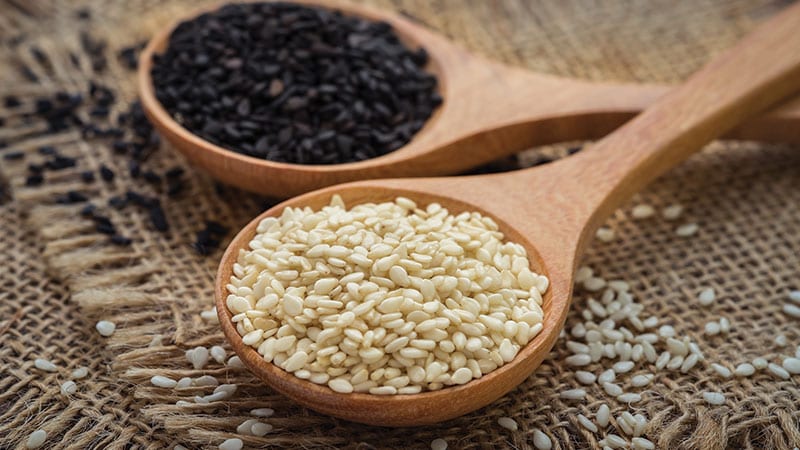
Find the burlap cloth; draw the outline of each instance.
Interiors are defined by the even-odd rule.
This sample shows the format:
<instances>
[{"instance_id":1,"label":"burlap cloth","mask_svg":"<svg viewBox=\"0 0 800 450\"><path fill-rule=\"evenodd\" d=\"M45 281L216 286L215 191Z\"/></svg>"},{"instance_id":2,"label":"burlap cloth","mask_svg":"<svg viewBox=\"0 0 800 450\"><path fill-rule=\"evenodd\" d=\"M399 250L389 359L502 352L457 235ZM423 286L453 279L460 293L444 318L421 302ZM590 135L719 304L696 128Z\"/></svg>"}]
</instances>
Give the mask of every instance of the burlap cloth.
<instances>
[{"instance_id":1,"label":"burlap cloth","mask_svg":"<svg viewBox=\"0 0 800 450\"><path fill-rule=\"evenodd\" d=\"M0 213L0 449L21 447L30 432L43 426L49 433L48 448L170 448L178 443L191 448L216 448L256 406L275 408L274 431L262 438L242 437L248 446L382 448L427 447L434 438L446 438L451 448L531 448L533 429L545 430L558 448L597 448L599 437L577 426L577 413L591 414L605 401L616 411L642 411L650 420L645 435L663 448L790 448L800 445L798 379L779 381L764 371L745 379L720 380L704 365L686 375L664 369L644 392L644 402L628 407L615 402L596 387L589 387L587 402L561 401L559 391L580 386L563 360L568 354L563 339L536 373L508 395L480 411L440 425L413 429L387 429L351 424L300 408L243 372L212 363L203 371L191 370L183 354L188 347L224 343L216 324L202 321L197 313L212 306L212 277L222 250L203 258L190 245L205 218L217 220L236 230L264 207L263 199L227 188L218 193L209 177L188 169L186 193L164 201L171 230L163 234L150 228L145 210L104 208L121 233L134 239L132 247L114 247L77 213L82 205L55 205L54 197L73 188L89 195L98 206L131 188L154 194L153 188L126 175L126 159L115 155L104 141L83 140L75 130L40 136L41 123L21 120L18 111L0 110L7 123L0 130L0 140L28 155L23 162L0 160L0 169L9 192ZM685 220L700 223L700 233L689 240L674 237L674 224L663 220L631 221L626 206L608 222L619 236L613 243L594 243L584 261L606 278L625 278L648 311L699 343L708 361L735 364L760 356L771 358L792 353L800 340L800 326L779 311L789 290L800 288L800 152L795 148L744 143L716 143L644 191L638 200L660 207L676 202L686 205ZM700 66L706 59L781 7L782 1L622 2L574 2L377 0L369 3L403 10L479 53L539 71L590 79L677 82ZM59 2L0 0L0 95L17 94L29 109L34 98L60 90L85 91L88 79L98 79L120 92L115 114L135 97L132 75L112 53L140 40L196 2L130 1ZM176 401L208 390L193 388L173 391L151 387L148 379L157 373L177 378L206 373L240 386L234 399L209 405L175 406ZM42 144L55 144L63 154L79 158L76 168L46 174L47 182L40 187L25 187L26 164L42 159L35 149ZM96 75L79 48L80 29L109 40L107 71ZM87 365L91 373L71 398L59 395L59 384L68 378L70 368ZM83 184L78 177L82 170L96 170L103 162L118 172L112 183ZM160 173L185 161L166 145L146 165ZM728 337L702 337L703 323L723 316L730 318L734 328ZM695 295L705 286L715 287L720 300L710 310L698 310ZM116 322L119 330L110 338L99 338L92 325L101 318ZM711 408L701 399L704 389L726 392L727 404ZM61 369L54 375L33 369L35 357L51 358ZM498 416L512 416L520 425L513 433L496 425ZM569 323L577 322L586 296L578 292ZM543 151L560 155L562 148L529 151L520 161L532 161ZM35 84L19 73L23 63L39 77ZM39 61L29 52L33 45L44 51L50 63ZM88 6L92 20L77 20L75 10ZM791 345L781 349L772 338L784 333ZM80 69L69 63L69 51L79 56Z\"/></svg>"}]
</instances>

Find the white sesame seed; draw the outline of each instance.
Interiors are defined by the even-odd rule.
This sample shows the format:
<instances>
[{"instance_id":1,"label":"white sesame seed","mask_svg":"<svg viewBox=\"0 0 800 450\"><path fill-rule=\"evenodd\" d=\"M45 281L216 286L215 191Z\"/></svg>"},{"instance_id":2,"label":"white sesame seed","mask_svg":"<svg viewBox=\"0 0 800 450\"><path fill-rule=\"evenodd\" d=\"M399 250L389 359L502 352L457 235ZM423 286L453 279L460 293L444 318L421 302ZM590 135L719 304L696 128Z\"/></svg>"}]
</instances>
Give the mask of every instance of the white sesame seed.
<instances>
[{"instance_id":1,"label":"white sesame seed","mask_svg":"<svg viewBox=\"0 0 800 450\"><path fill-rule=\"evenodd\" d=\"M714 405L723 405L725 402L725 397L723 393L706 391L702 395L704 400L709 404Z\"/></svg>"},{"instance_id":2,"label":"white sesame seed","mask_svg":"<svg viewBox=\"0 0 800 450\"><path fill-rule=\"evenodd\" d=\"M660 370L664 368L668 364L672 357L672 355L667 351L661 353L655 363L655 367Z\"/></svg>"},{"instance_id":3,"label":"white sesame seed","mask_svg":"<svg viewBox=\"0 0 800 450\"><path fill-rule=\"evenodd\" d=\"M640 401L641 401L641 395L637 393L625 393L616 397L617 401L624 403L630 404L631 403L636 403Z\"/></svg>"},{"instance_id":4,"label":"white sesame seed","mask_svg":"<svg viewBox=\"0 0 800 450\"><path fill-rule=\"evenodd\" d=\"M77 386L75 382L70 380L65 382L61 385L60 390L62 395L72 395L76 393L77 391Z\"/></svg>"},{"instance_id":5,"label":"white sesame seed","mask_svg":"<svg viewBox=\"0 0 800 450\"><path fill-rule=\"evenodd\" d=\"M755 369L752 364L746 363L741 363L735 368L734 373L736 376L743 377L751 376L755 373Z\"/></svg>"},{"instance_id":6,"label":"white sesame seed","mask_svg":"<svg viewBox=\"0 0 800 450\"><path fill-rule=\"evenodd\" d=\"M800 303L800 290L792 290L794 291L790 291L788 298L792 301L798 303Z\"/></svg>"},{"instance_id":7,"label":"white sesame seed","mask_svg":"<svg viewBox=\"0 0 800 450\"><path fill-rule=\"evenodd\" d=\"M683 206L679 204L674 204L666 207L662 210L662 216L667 220L674 220L680 217L683 211Z\"/></svg>"},{"instance_id":8,"label":"white sesame seed","mask_svg":"<svg viewBox=\"0 0 800 450\"><path fill-rule=\"evenodd\" d=\"M695 223L689 223L680 226L675 230L676 234L680 237L688 237L696 234L700 227Z\"/></svg>"},{"instance_id":9,"label":"white sesame seed","mask_svg":"<svg viewBox=\"0 0 800 450\"><path fill-rule=\"evenodd\" d=\"M80 379L85 378L88 374L88 368L84 366L82 366L77 368L72 371L71 376L74 379Z\"/></svg>"},{"instance_id":10,"label":"white sesame seed","mask_svg":"<svg viewBox=\"0 0 800 450\"><path fill-rule=\"evenodd\" d=\"M545 434L545 433L538 429L533 429L533 441L534 447L538 450L550 450L552 447L552 442L549 436Z\"/></svg>"},{"instance_id":11,"label":"white sesame seed","mask_svg":"<svg viewBox=\"0 0 800 450\"><path fill-rule=\"evenodd\" d=\"M752 364L756 369L761 370L762 370L768 367L768 362L765 358L761 357L758 357L753 359Z\"/></svg>"},{"instance_id":12,"label":"white sesame seed","mask_svg":"<svg viewBox=\"0 0 800 450\"><path fill-rule=\"evenodd\" d=\"M795 350L795 356L796 358L800 358L800 345L798 345Z\"/></svg>"},{"instance_id":13,"label":"white sesame seed","mask_svg":"<svg viewBox=\"0 0 800 450\"><path fill-rule=\"evenodd\" d=\"M501 417L499 418L498 418L497 422L500 426L509 430L514 431L518 430L518 426L517 422L513 419L509 417Z\"/></svg>"},{"instance_id":14,"label":"white sesame seed","mask_svg":"<svg viewBox=\"0 0 800 450\"><path fill-rule=\"evenodd\" d=\"M726 367L717 363L712 363L711 368L721 377L726 379L731 377L732 375L731 370Z\"/></svg>"},{"instance_id":15,"label":"white sesame seed","mask_svg":"<svg viewBox=\"0 0 800 450\"><path fill-rule=\"evenodd\" d=\"M696 365L699 360L699 355L692 353L686 357L680 367L680 373L686 373L690 370Z\"/></svg>"},{"instance_id":16,"label":"white sesame seed","mask_svg":"<svg viewBox=\"0 0 800 450\"><path fill-rule=\"evenodd\" d=\"M607 227L600 227L596 232L597 239L603 242L610 242L614 240L615 234L613 230Z\"/></svg>"},{"instance_id":17,"label":"white sesame seed","mask_svg":"<svg viewBox=\"0 0 800 450\"><path fill-rule=\"evenodd\" d=\"M600 384L609 383L615 380L616 374L614 370L612 369L608 369L603 372L602 372L598 378L598 383Z\"/></svg>"},{"instance_id":18,"label":"white sesame seed","mask_svg":"<svg viewBox=\"0 0 800 450\"><path fill-rule=\"evenodd\" d=\"M115 332L116 326L113 322L103 320L96 322L95 328L99 334L105 337L109 337Z\"/></svg>"},{"instance_id":19,"label":"white sesame seed","mask_svg":"<svg viewBox=\"0 0 800 450\"><path fill-rule=\"evenodd\" d=\"M193 366L197 370L204 368L208 361L209 357L209 352L207 348L201 346L185 351L186 358Z\"/></svg>"},{"instance_id":20,"label":"white sesame seed","mask_svg":"<svg viewBox=\"0 0 800 450\"><path fill-rule=\"evenodd\" d=\"M430 445L431 449L432 450L446 450L448 446L447 441L443 440L445 439L438 438L432 441Z\"/></svg>"},{"instance_id":21,"label":"white sesame seed","mask_svg":"<svg viewBox=\"0 0 800 450\"><path fill-rule=\"evenodd\" d=\"M329 387L336 392L341 393L353 393L353 386L348 380L340 378L329 380L328 385Z\"/></svg>"},{"instance_id":22,"label":"white sesame seed","mask_svg":"<svg viewBox=\"0 0 800 450\"><path fill-rule=\"evenodd\" d=\"M183 377L177 381L175 388L182 389L191 387L193 383L193 380L189 377Z\"/></svg>"},{"instance_id":23,"label":"white sesame seed","mask_svg":"<svg viewBox=\"0 0 800 450\"><path fill-rule=\"evenodd\" d=\"M231 438L224 441L218 446L219 450L241 450L244 444L242 440L238 438Z\"/></svg>"},{"instance_id":24,"label":"white sesame seed","mask_svg":"<svg viewBox=\"0 0 800 450\"><path fill-rule=\"evenodd\" d=\"M197 386L217 386L221 383L215 377L208 375L204 375L190 381L192 385Z\"/></svg>"},{"instance_id":25,"label":"white sesame seed","mask_svg":"<svg viewBox=\"0 0 800 450\"><path fill-rule=\"evenodd\" d=\"M188 450L188 448L182 445L178 444L173 447L173 450Z\"/></svg>"},{"instance_id":26,"label":"white sesame seed","mask_svg":"<svg viewBox=\"0 0 800 450\"><path fill-rule=\"evenodd\" d=\"M55 372L59 369L50 361L42 358L38 358L34 360L34 365L37 369L48 372Z\"/></svg>"},{"instance_id":27,"label":"white sesame seed","mask_svg":"<svg viewBox=\"0 0 800 450\"><path fill-rule=\"evenodd\" d=\"M583 266L578 268L575 274L575 283L583 283L588 279L593 276L593 270L587 266Z\"/></svg>"},{"instance_id":28,"label":"white sesame seed","mask_svg":"<svg viewBox=\"0 0 800 450\"><path fill-rule=\"evenodd\" d=\"M270 417L274 415L274 410L270 408L258 408L250 411L250 414L257 417L266 418Z\"/></svg>"},{"instance_id":29,"label":"white sesame seed","mask_svg":"<svg viewBox=\"0 0 800 450\"><path fill-rule=\"evenodd\" d=\"M667 347L669 351L672 355L682 356L686 356L689 352L688 345L684 341L673 338L668 338L666 344L667 342Z\"/></svg>"},{"instance_id":30,"label":"white sesame seed","mask_svg":"<svg viewBox=\"0 0 800 450\"><path fill-rule=\"evenodd\" d=\"M595 418L600 428L606 428L608 425L610 417L610 409L605 403L600 405L595 415Z\"/></svg>"},{"instance_id":31,"label":"white sesame seed","mask_svg":"<svg viewBox=\"0 0 800 450\"><path fill-rule=\"evenodd\" d=\"M704 288L698 296L698 300L700 304L704 306L708 306L712 304L716 298L715 292L713 288Z\"/></svg>"},{"instance_id":32,"label":"white sesame seed","mask_svg":"<svg viewBox=\"0 0 800 450\"><path fill-rule=\"evenodd\" d=\"M623 438L615 434L611 433L606 436L605 440L607 445L613 448L625 448L627 445L627 441Z\"/></svg>"},{"instance_id":33,"label":"white sesame seed","mask_svg":"<svg viewBox=\"0 0 800 450\"><path fill-rule=\"evenodd\" d=\"M787 303L783 305L783 312L788 315L794 318L800 318L800 306L791 303Z\"/></svg>"},{"instance_id":34,"label":"white sesame seed","mask_svg":"<svg viewBox=\"0 0 800 450\"><path fill-rule=\"evenodd\" d=\"M723 333L729 333L731 328L731 324L729 320L725 317L721 317L719 322L720 324L720 332Z\"/></svg>"},{"instance_id":35,"label":"white sesame seed","mask_svg":"<svg viewBox=\"0 0 800 450\"><path fill-rule=\"evenodd\" d=\"M603 278L597 277L591 277L583 282L583 286L586 290L594 292L598 291L602 289L606 286L606 282Z\"/></svg>"},{"instance_id":36,"label":"white sesame seed","mask_svg":"<svg viewBox=\"0 0 800 450\"><path fill-rule=\"evenodd\" d=\"M655 209L651 205L645 204L638 204L632 209L631 214L634 219L643 219L651 217L655 214Z\"/></svg>"},{"instance_id":37,"label":"white sesame seed","mask_svg":"<svg viewBox=\"0 0 800 450\"><path fill-rule=\"evenodd\" d=\"M634 363L631 361L621 361L616 363L612 366L615 373L619 374L624 373L626 373L630 371L634 368Z\"/></svg>"},{"instance_id":38,"label":"white sesame seed","mask_svg":"<svg viewBox=\"0 0 800 450\"><path fill-rule=\"evenodd\" d=\"M782 367L774 363L768 363L768 370L774 375L782 379L787 380L791 377L788 371Z\"/></svg>"},{"instance_id":39,"label":"white sesame seed","mask_svg":"<svg viewBox=\"0 0 800 450\"><path fill-rule=\"evenodd\" d=\"M667 369L674 370L678 369L682 366L684 361L684 357L679 355L672 357L666 366Z\"/></svg>"},{"instance_id":40,"label":"white sesame seed","mask_svg":"<svg viewBox=\"0 0 800 450\"><path fill-rule=\"evenodd\" d=\"M236 430L237 433L243 435L251 435L251 429L254 424L259 422L257 419L247 419L238 426Z\"/></svg>"},{"instance_id":41,"label":"white sesame seed","mask_svg":"<svg viewBox=\"0 0 800 450\"><path fill-rule=\"evenodd\" d=\"M236 384L221 384L214 389L214 394L224 394L223 398L227 398L231 396L235 393L238 388Z\"/></svg>"},{"instance_id":42,"label":"white sesame seed","mask_svg":"<svg viewBox=\"0 0 800 450\"><path fill-rule=\"evenodd\" d=\"M215 322L213 321L218 321L218 317L216 309L216 307L214 307L210 310L205 310L200 313L200 315L203 320L210 321Z\"/></svg>"},{"instance_id":43,"label":"white sesame seed","mask_svg":"<svg viewBox=\"0 0 800 450\"><path fill-rule=\"evenodd\" d=\"M583 389L571 389L560 392L559 397L566 400L580 400L586 397L586 391Z\"/></svg>"},{"instance_id":44,"label":"white sesame seed","mask_svg":"<svg viewBox=\"0 0 800 450\"><path fill-rule=\"evenodd\" d=\"M587 354L576 354L568 357L565 360L566 364L572 366L584 366L590 364L592 360L591 356Z\"/></svg>"},{"instance_id":45,"label":"white sesame seed","mask_svg":"<svg viewBox=\"0 0 800 450\"><path fill-rule=\"evenodd\" d=\"M177 386L177 381L166 376L156 375L151 378L151 384L158 387L167 388L173 388Z\"/></svg>"},{"instance_id":46,"label":"white sesame seed","mask_svg":"<svg viewBox=\"0 0 800 450\"><path fill-rule=\"evenodd\" d=\"M649 440L645 438L639 437L634 437L631 442L633 450L651 450L655 449L655 444Z\"/></svg>"},{"instance_id":47,"label":"white sesame seed","mask_svg":"<svg viewBox=\"0 0 800 450\"><path fill-rule=\"evenodd\" d=\"M224 364L225 360L227 356L226 352L224 348L220 346L212 346L209 351L210 356L219 364Z\"/></svg>"},{"instance_id":48,"label":"white sesame seed","mask_svg":"<svg viewBox=\"0 0 800 450\"><path fill-rule=\"evenodd\" d=\"M796 358L788 357L783 360L782 366L785 370L791 374L800 374L800 359Z\"/></svg>"},{"instance_id":49,"label":"white sesame seed","mask_svg":"<svg viewBox=\"0 0 800 450\"><path fill-rule=\"evenodd\" d=\"M603 383L602 386L605 392L609 395L615 397L622 395L623 391L621 387L619 385L612 383L610 383L606 382L608 383Z\"/></svg>"},{"instance_id":50,"label":"white sesame seed","mask_svg":"<svg viewBox=\"0 0 800 450\"><path fill-rule=\"evenodd\" d=\"M44 444L47 439L47 433L44 429L39 429L30 434L26 442L26 449L36 449L40 447Z\"/></svg>"},{"instance_id":51,"label":"white sesame seed","mask_svg":"<svg viewBox=\"0 0 800 450\"><path fill-rule=\"evenodd\" d=\"M654 374L644 374L642 375L637 375L632 378L631 381L632 386L637 387L642 387L647 385L651 383L654 378Z\"/></svg>"},{"instance_id":52,"label":"white sesame seed","mask_svg":"<svg viewBox=\"0 0 800 450\"><path fill-rule=\"evenodd\" d=\"M238 358L240 357L235 355L228 359L227 363L226 365L231 368L235 368L240 369L245 367L240 358Z\"/></svg>"},{"instance_id":53,"label":"white sesame seed","mask_svg":"<svg viewBox=\"0 0 800 450\"><path fill-rule=\"evenodd\" d=\"M590 372L584 371L576 371L575 374L576 378L580 383L585 384L593 384L597 379L596 375Z\"/></svg>"},{"instance_id":54,"label":"white sesame seed","mask_svg":"<svg viewBox=\"0 0 800 450\"><path fill-rule=\"evenodd\" d=\"M710 322L706 322L704 329L704 334L708 336L712 336L716 335L720 333L720 326L718 322L714 321Z\"/></svg>"},{"instance_id":55,"label":"white sesame seed","mask_svg":"<svg viewBox=\"0 0 800 450\"><path fill-rule=\"evenodd\" d=\"M251 426L250 433L254 436L263 437L274 429L273 425L261 422L257 422Z\"/></svg>"},{"instance_id":56,"label":"white sesame seed","mask_svg":"<svg viewBox=\"0 0 800 450\"><path fill-rule=\"evenodd\" d=\"M787 337L783 334L778 334L774 339L774 343L777 345L782 347L787 345L788 343Z\"/></svg>"},{"instance_id":57,"label":"white sesame seed","mask_svg":"<svg viewBox=\"0 0 800 450\"><path fill-rule=\"evenodd\" d=\"M658 334L663 338L670 338L675 336L676 335L675 331L673 327L669 325L662 325L658 330Z\"/></svg>"},{"instance_id":58,"label":"white sesame seed","mask_svg":"<svg viewBox=\"0 0 800 450\"><path fill-rule=\"evenodd\" d=\"M581 426L582 426L593 433L597 433L598 429L596 425L589 419L582 414L578 414L577 419Z\"/></svg>"},{"instance_id":59,"label":"white sesame seed","mask_svg":"<svg viewBox=\"0 0 800 450\"><path fill-rule=\"evenodd\" d=\"M586 330L583 324L579 323L572 327L572 328L570 332L571 335L576 338L583 338L586 334Z\"/></svg>"}]
</instances>

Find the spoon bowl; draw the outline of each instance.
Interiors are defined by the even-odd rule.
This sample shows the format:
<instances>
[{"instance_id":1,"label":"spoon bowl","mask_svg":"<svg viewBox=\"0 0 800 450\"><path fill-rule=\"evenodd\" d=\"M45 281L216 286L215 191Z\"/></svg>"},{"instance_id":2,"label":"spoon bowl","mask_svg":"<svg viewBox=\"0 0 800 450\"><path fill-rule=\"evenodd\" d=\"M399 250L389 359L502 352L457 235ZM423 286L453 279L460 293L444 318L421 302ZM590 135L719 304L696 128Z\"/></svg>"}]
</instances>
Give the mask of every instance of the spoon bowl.
<instances>
[{"instance_id":1,"label":"spoon bowl","mask_svg":"<svg viewBox=\"0 0 800 450\"><path fill-rule=\"evenodd\" d=\"M363 203L392 201L398 196L405 196L416 201L421 205L437 202L455 214L465 211L482 211L478 207L455 198L438 195L428 190L387 186L380 182L366 181L315 191L282 203L261 214L242 229L233 240L224 255L218 271L215 296L217 309L224 333L243 363L255 374L278 391L298 402L320 412L354 421L385 426L404 426L432 424L458 416L490 403L524 380L533 369L539 365L555 341L561 328L558 320L552 319L559 314L565 315L569 293L564 291L568 286L551 286L543 297L542 310L548 319L540 333L520 351L517 359L525 364L507 364L465 385L410 395L379 396L366 393L340 394L323 385L300 379L264 359L255 349L242 343L225 301L228 294L226 287L241 248L246 248L255 235L258 224L267 217L279 217L285 207L311 207L316 210L328 204L334 192L341 196L348 207ZM506 238L525 246L534 272L549 276L549 270L533 245L517 229L502 221L497 222Z\"/></svg>"},{"instance_id":2,"label":"spoon bowl","mask_svg":"<svg viewBox=\"0 0 800 450\"><path fill-rule=\"evenodd\" d=\"M663 86L584 82L535 73L490 61L466 51L434 32L397 14L330 0L304 0L297 3L339 10L346 14L390 23L403 43L412 48L424 47L430 56L428 70L437 77L439 92L444 101L420 131L404 147L379 157L358 162L328 165L306 165L276 162L244 155L214 144L189 131L173 119L156 97L151 76L153 57L167 47L170 35L179 23L216 8L206 8L193 12L154 36L141 54L137 78L143 109L159 132L194 164L222 182L272 197L284 198L343 182L373 178L438 176L455 174L537 145L601 138L669 91ZM748 122L727 136L736 138L800 142L800 98L771 113Z\"/></svg>"},{"instance_id":3,"label":"spoon bowl","mask_svg":"<svg viewBox=\"0 0 800 450\"><path fill-rule=\"evenodd\" d=\"M753 32L735 47L721 55L630 122L581 153L544 166L509 173L466 177L368 180L315 191L277 205L247 225L229 245L220 264L216 282L216 305L223 331L244 364L271 386L309 408L354 421L378 425L402 426L426 424L449 419L480 408L514 388L537 367L551 349L564 323L569 307L576 262L599 224L639 189L751 115L800 89L800 12L800 4L795 4ZM341 394L298 378L263 360L255 350L243 344L225 303L227 285L240 249L246 248L262 218L279 215L286 206L309 206L317 209L327 203L333 194L340 194L347 204L387 201L403 195L423 205L434 201L455 212L474 209L494 219L508 238L525 246L535 269L549 278L550 286L544 298L543 330L509 363L464 385L411 395L383 396L356 393Z\"/></svg>"}]
</instances>

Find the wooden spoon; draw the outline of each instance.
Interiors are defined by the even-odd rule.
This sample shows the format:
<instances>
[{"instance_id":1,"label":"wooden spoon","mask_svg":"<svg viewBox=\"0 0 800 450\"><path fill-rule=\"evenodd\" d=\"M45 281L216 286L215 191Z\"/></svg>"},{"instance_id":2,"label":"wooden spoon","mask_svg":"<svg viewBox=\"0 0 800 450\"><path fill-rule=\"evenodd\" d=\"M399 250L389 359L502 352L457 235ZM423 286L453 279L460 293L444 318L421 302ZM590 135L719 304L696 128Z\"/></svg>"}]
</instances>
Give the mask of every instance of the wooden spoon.
<instances>
[{"instance_id":1,"label":"wooden spoon","mask_svg":"<svg viewBox=\"0 0 800 450\"><path fill-rule=\"evenodd\" d=\"M583 152L548 165L510 173L464 177L375 180L351 183L312 192L277 205L252 221L234 238L222 259L216 279L216 306L224 333L246 366L272 387L313 410L358 422L392 426L429 424L459 416L486 405L508 392L530 375L551 349L563 326L569 307L576 263L597 226L636 191L742 120L800 89L800 4L796 4L765 24L657 102L640 115ZM366 394L338 394L326 387L299 379L265 360L252 348L243 344L225 304L226 290L239 250L248 246L261 219L279 215L285 206L319 208L329 202L332 194L340 194L348 205L370 202L391 201L400 194L423 204L437 201L454 213L474 209L495 218L508 239L521 243L531 256L533 269L550 277L550 287L544 298L544 330L510 363L465 385L412 395L381 396Z\"/></svg>"},{"instance_id":2,"label":"wooden spoon","mask_svg":"<svg viewBox=\"0 0 800 450\"><path fill-rule=\"evenodd\" d=\"M171 117L155 97L151 77L152 57L166 48L169 36L177 23L156 35L142 53L138 73L139 90L144 110L161 134L193 163L225 183L273 197L282 198L342 182L373 178L434 176L455 174L531 147L559 142L600 138L631 118L670 89L664 86L586 82L539 74L493 62L469 53L437 34L398 15L329 0L315 0L297 2L339 9L349 14L389 22L409 47L424 47L430 55L429 70L438 77L443 104L409 144L387 155L355 163L328 165L304 165L275 162L243 155L215 145L186 130ZM731 138L800 143L800 98L773 112L750 121L726 136ZM195 17L198 11L183 20Z\"/></svg>"}]
</instances>

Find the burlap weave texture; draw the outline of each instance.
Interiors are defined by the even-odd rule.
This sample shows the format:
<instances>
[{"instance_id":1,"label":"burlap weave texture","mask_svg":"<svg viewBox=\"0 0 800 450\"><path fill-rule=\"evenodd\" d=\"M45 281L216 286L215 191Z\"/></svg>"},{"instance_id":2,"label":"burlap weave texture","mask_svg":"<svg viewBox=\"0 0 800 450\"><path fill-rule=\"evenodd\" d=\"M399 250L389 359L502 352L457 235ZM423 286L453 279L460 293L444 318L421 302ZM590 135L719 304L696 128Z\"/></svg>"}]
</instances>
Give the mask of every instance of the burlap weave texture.
<instances>
[{"instance_id":1,"label":"burlap weave texture","mask_svg":"<svg viewBox=\"0 0 800 450\"><path fill-rule=\"evenodd\" d=\"M451 448L532 448L533 429L545 430L557 448L597 448L600 437L578 426L576 414L591 416L602 402L616 411L641 411L652 421L644 434L663 448L790 448L800 445L800 393L795 380L781 381L763 371L747 379L721 380L705 367L685 375L665 369L643 393L644 401L630 408L615 402L599 388L589 387L586 402L562 401L558 392L581 386L563 360L569 354L562 339L547 362L521 386L485 409L441 425L410 430L393 430L351 424L299 408L243 372L212 364L204 371L191 370L183 354L187 348L223 344L217 325L200 320L198 313L211 307L213 274L222 251L200 257L190 245L203 220L215 219L236 230L265 207L262 198L230 189L218 192L210 178L189 169L178 154L165 145L146 165L160 173L174 166L187 167L187 190L177 198L164 200L171 228L167 234L151 229L145 211L104 207L108 200L131 189L161 195L157 189L127 175L127 160L113 153L107 141L82 139L76 130L40 136L41 123L24 121L16 110L1 110L7 125L0 129L0 139L26 154L25 160L0 162L14 200L1 211L0 242L4 256L0 316L0 448L14 448L41 425L50 431L52 448L170 448L177 443L193 448L213 448L257 407L275 408L274 431L263 438L242 437L248 445L300 448L426 448L434 438L446 438ZM700 343L708 361L731 365L763 355L774 360L800 345L800 326L779 311L789 290L800 288L800 153L797 148L728 142L715 144L650 187L635 200L660 208L676 202L687 206L683 221L697 221L701 231L689 240L675 237L674 223L661 220L633 221L625 207L608 222L619 237L612 243L594 243L584 261L604 277L627 279L646 310ZM779 1L628 2L426 1L369 1L408 13L478 53L539 71L596 80L677 82L781 6ZM59 90L84 91L90 78L108 85L120 93L112 117L136 97L132 76L113 55L115 50L145 38L198 2L161 1L100 2L0 2L0 57L7 69L0 71L0 96L15 93L29 105L36 98ZM156 373L176 378L209 374L240 386L233 400L211 405L176 406L174 402L208 391L196 388L171 391L152 387L148 380ZM88 194L134 242L130 248L111 246L78 211L83 205L55 205L55 196L73 189ZM44 158L35 149L44 144L56 145L63 154L79 158L77 167L47 175L47 182L40 187L25 187L26 166ZM80 48L80 30L108 40L108 70L96 74ZM58 387L72 366L89 365L93 374L70 403L59 396ZM104 163L116 171L115 181L84 184L78 175L84 170L97 170ZM734 324L730 336L703 337L704 323L725 316ZM32 360L40 354L54 358L65 371L47 377L32 369ZM714 286L720 298L711 310L699 310L694 300L699 289ZM93 332L93 322L102 318L118 323L115 335L104 340ZM701 399L705 389L726 392L727 404L712 408ZM588 294L578 291L568 326L578 321ZM513 417L521 427L513 433L496 425L501 416ZM529 152L520 159L524 165L543 153L562 154L560 147ZM23 62L37 74L39 82L26 81L17 70ZM42 64L29 52L33 45L44 51L50 63ZM781 349L772 340L782 332L791 346ZM78 20L75 11L88 6L92 20ZM79 55L79 68L70 63L69 52ZM636 373L651 371L645 363Z\"/></svg>"}]
</instances>

